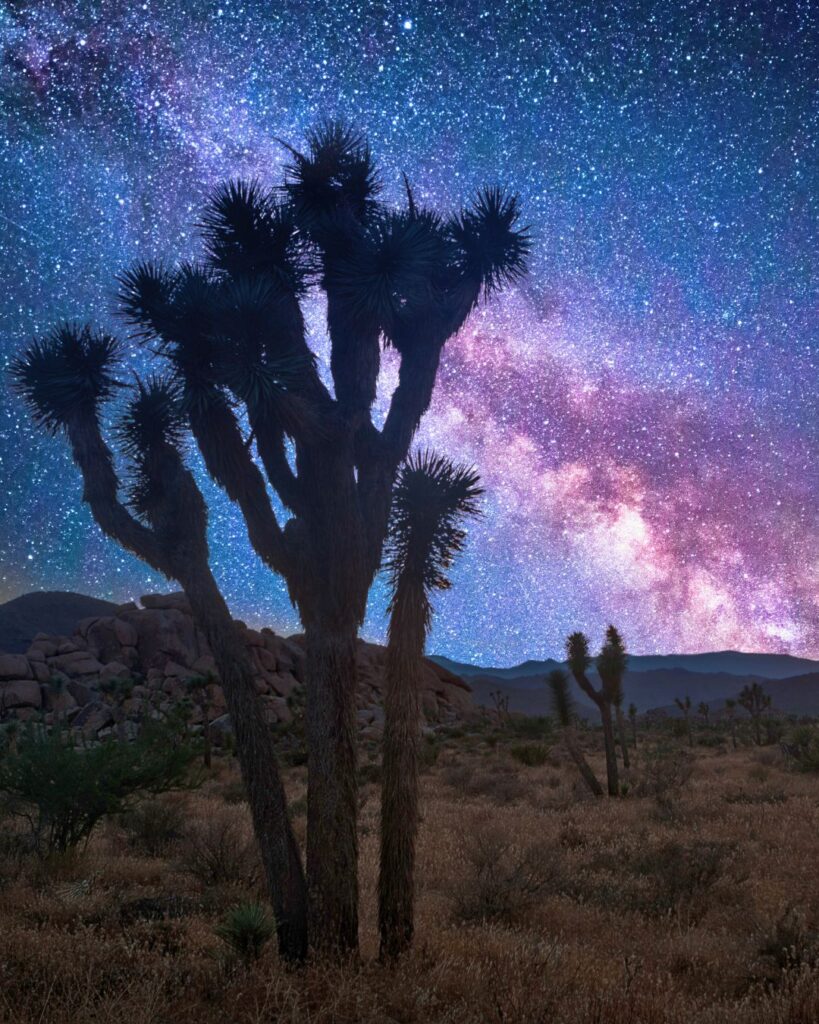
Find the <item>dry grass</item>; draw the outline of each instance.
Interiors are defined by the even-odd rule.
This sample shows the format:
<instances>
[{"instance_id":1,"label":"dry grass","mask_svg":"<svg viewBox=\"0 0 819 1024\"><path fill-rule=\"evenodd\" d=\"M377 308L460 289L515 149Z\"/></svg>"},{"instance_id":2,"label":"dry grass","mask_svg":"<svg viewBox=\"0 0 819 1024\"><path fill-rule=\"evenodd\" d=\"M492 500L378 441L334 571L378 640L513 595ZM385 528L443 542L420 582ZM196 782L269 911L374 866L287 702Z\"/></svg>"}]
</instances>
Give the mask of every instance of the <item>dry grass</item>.
<instances>
[{"instance_id":1,"label":"dry grass","mask_svg":"<svg viewBox=\"0 0 819 1024\"><path fill-rule=\"evenodd\" d=\"M558 757L529 768L511 756L512 738L488 745L479 735L448 739L424 777L416 948L394 968L376 963L375 888L377 861L378 785L363 778L361 796L362 953L359 962L294 971L281 966L272 947L248 970L227 958L213 928L226 909L261 895L254 852L246 848L247 808L236 800L236 767L222 760L198 793L165 797L157 815L106 824L83 854L47 865L8 854L0 864L0 1020L25 1024L152 1024L390 1022L436 1024L683 1024L808 1024L819 1019L819 878L816 867L819 826L818 780L788 772L773 751L697 749L692 766L636 767L625 799L593 801L577 783L573 767ZM304 770L288 773L297 833L303 831ZM590 759L602 775L600 754L592 749Z\"/></svg>"}]
</instances>

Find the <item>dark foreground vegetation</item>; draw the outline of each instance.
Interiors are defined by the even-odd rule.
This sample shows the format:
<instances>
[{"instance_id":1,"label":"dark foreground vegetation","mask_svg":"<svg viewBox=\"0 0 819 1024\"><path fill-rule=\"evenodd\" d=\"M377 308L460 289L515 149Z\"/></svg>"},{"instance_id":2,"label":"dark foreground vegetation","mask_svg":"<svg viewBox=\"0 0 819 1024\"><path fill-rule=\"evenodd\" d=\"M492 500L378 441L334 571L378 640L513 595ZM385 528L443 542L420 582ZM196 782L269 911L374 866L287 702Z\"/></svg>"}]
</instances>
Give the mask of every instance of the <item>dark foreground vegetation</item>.
<instances>
[{"instance_id":1,"label":"dark foreground vegetation","mask_svg":"<svg viewBox=\"0 0 819 1024\"><path fill-rule=\"evenodd\" d=\"M786 741L757 744L752 720L695 722L690 745L684 718L650 723L639 717L629 771L620 770L621 797L594 798L567 751L558 722L493 715L490 720L425 737L418 754L422 770L414 947L398 961L378 962L377 890L381 772L377 746L362 749L358 794L362 905L361 955L340 963L315 962L297 970L279 959L259 856L235 758L217 755L209 772L186 742L167 740L176 755L163 764L128 755L136 777L173 792L135 795L103 816L88 838L62 850L34 837L18 797L6 790L0 870L0 1020L12 1022L175 1022L504 1022L720 1022L796 1024L819 1019L819 881L815 868L819 814L816 801L816 726L780 723L770 734L783 733ZM304 839L306 768L296 763L283 769L296 836ZM598 778L606 778L602 730L579 726L572 737ZM21 732L3 758L35 757ZM87 786L79 776L65 773L63 787ZM187 756L190 775L178 775Z\"/></svg>"}]
</instances>

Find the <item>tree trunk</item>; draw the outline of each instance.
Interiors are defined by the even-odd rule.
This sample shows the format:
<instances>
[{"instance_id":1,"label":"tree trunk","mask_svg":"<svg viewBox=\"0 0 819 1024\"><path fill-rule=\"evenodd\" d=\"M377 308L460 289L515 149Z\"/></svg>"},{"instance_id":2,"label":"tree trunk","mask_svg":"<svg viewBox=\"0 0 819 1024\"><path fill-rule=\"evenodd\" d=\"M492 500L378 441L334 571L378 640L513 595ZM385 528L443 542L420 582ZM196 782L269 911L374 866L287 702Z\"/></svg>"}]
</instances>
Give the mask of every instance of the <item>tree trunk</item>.
<instances>
[{"instance_id":1,"label":"tree trunk","mask_svg":"<svg viewBox=\"0 0 819 1024\"><path fill-rule=\"evenodd\" d=\"M287 811L286 797L278 766L272 732L265 719L263 706L255 688L252 668L247 651L210 571L206 569L180 579L191 604L196 624L204 633L217 667L236 740L236 750L253 820L275 916L280 954L288 960L302 961L307 955L307 895L300 855Z\"/></svg>"},{"instance_id":2,"label":"tree trunk","mask_svg":"<svg viewBox=\"0 0 819 1024\"><path fill-rule=\"evenodd\" d=\"M760 746L762 745L760 716L758 714L753 716L756 746Z\"/></svg>"},{"instance_id":3,"label":"tree trunk","mask_svg":"<svg viewBox=\"0 0 819 1024\"><path fill-rule=\"evenodd\" d=\"M414 882L415 848L419 817L418 810L419 783L418 774L418 751L420 736L420 687L425 636L423 607L414 607L412 596L400 595L392 612L386 667L385 724L383 743L383 765L379 891L379 915L380 953L382 957L397 957L411 944L414 927Z\"/></svg>"},{"instance_id":4,"label":"tree trunk","mask_svg":"<svg viewBox=\"0 0 819 1024\"><path fill-rule=\"evenodd\" d=\"M730 727L731 725L731 731L732 745L733 749L737 749L736 729L736 725L735 721L731 720Z\"/></svg>"},{"instance_id":5,"label":"tree trunk","mask_svg":"<svg viewBox=\"0 0 819 1024\"><path fill-rule=\"evenodd\" d=\"M595 797L603 797L603 790L601 785L587 761L580 747L573 726L563 729L564 740L569 753L585 782Z\"/></svg>"},{"instance_id":6,"label":"tree trunk","mask_svg":"<svg viewBox=\"0 0 819 1024\"><path fill-rule=\"evenodd\" d=\"M615 705L616 721L624 769L630 769L630 764L628 745L626 735L625 723L621 705Z\"/></svg>"},{"instance_id":7,"label":"tree trunk","mask_svg":"<svg viewBox=\"0 0 819 1024\"><path fill-rule=\"evenodd\" d=\"M356 682L356 631L354 627L343 632L329 632L312 622L306 629L306 726L308 750L308 816L307 871L309 898L309 933L311 946L324 954L342 954L355 950L358 944L358 888Z\"/></svg>"},{"instance_id":8,"label":"tree trunk","mask_svg":"<svg viewBox=\"0 0 819 1024\"><path fill-rule=\"evenodd\" d=\"M638 741L637 724L636 719L632 719L631 724L633 745L636 749L638 745Z\"/></svg>"},{"instance_id":9,"label":"tree trunk","mask_svg":"<svg viewBox=\"0 0 819 1024\"><path fill-rule=\"evenodd\" d=\"M615 746L614 731L610 704L603 699L600 704L600 710L603 728L607 775L608 796L619 796L619 777Z\"/></svg>"},{"instance_id":10,"label":"tree trunk","mask_svg":"<svg viewBox=\"0 0 819 1024\"><path fill-rule=\"evenodd\" d=\"M686 713L686 720L688 739L689 746L693 748L694 746L693 731L690 716Z\"/></svg>"}]
</instances>

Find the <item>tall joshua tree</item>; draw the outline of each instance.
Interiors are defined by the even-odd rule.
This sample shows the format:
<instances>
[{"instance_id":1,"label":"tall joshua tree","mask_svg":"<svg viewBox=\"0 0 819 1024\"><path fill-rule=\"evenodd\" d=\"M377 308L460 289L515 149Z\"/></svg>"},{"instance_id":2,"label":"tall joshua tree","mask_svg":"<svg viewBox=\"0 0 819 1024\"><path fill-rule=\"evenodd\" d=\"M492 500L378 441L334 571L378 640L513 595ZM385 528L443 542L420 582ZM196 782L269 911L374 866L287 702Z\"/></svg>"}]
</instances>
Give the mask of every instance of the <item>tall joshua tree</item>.
<instances>
[{"instance_id":1,"label":"tall joshua tree","mask_svg":"<svg viewBox=\"0 0 819 1024\"><path fill-rule=\"evenodd\" d=\"M619 796L619 777L613 725L611 696L604 681L599 690L595 688L589 680L587 673L592 664L592 659L589 653L589 640L581 631L569 635L566 647L569 668L575 680L581 689L598 707L602 724L606 762L608 795Z\"/></svg>"},{"instance_id":2,"label":"tall joshua tree","mask_svg":"<svg viewBox=\"0 0 819 1024\"><path fill-rule=\"evenodd\" d=\"M303 959L307 949L305 882L298 849L289 822L273 742L256 689L250 659L210 570L206 535L207 513L203 498L181 455L183 427L176 387L156 379L136 385L117 433L132 475L124 493L115 469L113 453L101 434L101 407L122 385L114 375L119 349L113 337L66 324L32 345L11 367L16 386L29 403L36 421L50 433L65 435L84 482L83 496L102 531L159 572L180 582L189 599L193 613L212 650L236 733L238 754L276 919L280 952L290 959Z\"/></svg>"},{"instance_id":3,"label":"tall joshua tree","mask_svg":"<svg viewBox=\"0 0 819 1024\"><path fill-rule=\"evenodd\" d=\"M481 493L475 471L454 465L447 459L429 452L411 457L401 468L394 492L388 535L387 564L392 590L387 648L379 890L379 924L382 956L393 957L404 951L412 940L413 926L415 845L418 823L418 745L420 737L420 689L424 649L432 618L431 594L451 587L447 572L465 542L464 519L478 513L477 501Z\"/></svg>"},{"instance_id":4,"label":"tall joshua tree","mask_svg":"<svg viewBox=\"0 0 819 1024\"><path fill-rule=\"evenodd\" d=\"M607 628L605 642L597 660L597 667L607 698L614 709L618 736L624 768L628 769L630 765L629 753L623 711L623 702L624 698L623 679L627 667L628 657L623 640L615 627L611 625Z\"/></svg>"},{"instance_id":5,"label":"tall joshua tree","mask_svg":"<svg viewBox=\"0 0 819 1024\"><path fill-rule=\"evenodd\" d=\"M561 727L566 747L582 778L594 796L603 796L603 790L596 776L588 763L578 742L575 730L575 711L568 684L568 678L562 670L557 669L551 672L547 681L552 696L552 709Z\"/></svg>"},{"instance_id":6,"label":"tall joshua tree","mask_svg":"<svg viewBox=\"0 0 819 1024\"><path fill-rule=\"evenodd\" d=\"M431 399L442 350L478 303L523 274L530 242L520 226L517 199L498 188L484 188L463 212L447 218L419 207L408 184L404 207L391 210L381 200L379 179L366 140L342 125L329 123L310 133L305 153L288 147L291 158L282 186L270 190L255 182L231 182L214 191L200 219L205 255L199 264L140 263L120 277L120 303L138 339L167 364L178 389L186 423L201 453L206 470L241 511L251 543L263 562L284 578L306 634L306 730L308 746L308 814L307 869L310 940L314 946L342 951L357 947L358 925L355 663L356 640L371 583L380 566L395 476ZM302 306L312 288L326 297L332 389L321 376L307 337ZM380 430L372 418L382 344L394 347L400 358L397 384ZM283 526L272 503L271 488L290 517Z\"/></svg>"}]
</instances>

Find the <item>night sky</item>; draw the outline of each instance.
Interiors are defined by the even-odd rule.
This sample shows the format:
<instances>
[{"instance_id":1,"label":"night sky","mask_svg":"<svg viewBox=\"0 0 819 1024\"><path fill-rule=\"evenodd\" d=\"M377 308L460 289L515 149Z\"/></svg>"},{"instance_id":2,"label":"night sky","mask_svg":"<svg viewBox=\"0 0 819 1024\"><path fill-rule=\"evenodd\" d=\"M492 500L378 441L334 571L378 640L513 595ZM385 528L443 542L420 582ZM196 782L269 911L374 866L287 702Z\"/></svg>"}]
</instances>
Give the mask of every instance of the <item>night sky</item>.
<instances>
[{"instance_id":1,"label":"night sky","mask_svg":"<svg viewBox=\"0 0 819 1024\"><path fill-rule=\"evenodd\" d=\"M430 649L466 660L503 664L559 653L566 633L583 628L597 642L609 620L620 626L632 651L767 650L819 657L817 365L819 361L819 175L817 170L819 7L805 3L736 2L408 2L400 6L351 2L77 2L0 3L2 130L0 141L0 363L57 319L79 317L114 326L114 275L138 257L189 257L198 251L193 222L206 189L227 176L278 182L286 155L273 136L301 144L306 127L324 115L341 115L368 132L389 196L398 200L404 170L424 200L444 210L456 207L481 183L499 180L519 191L535 243L530 276L520 288L477 312L446 350L439 386L419 439L478 466L487 490L484 520L473 529L452 590L440 599ZM0 399L0 601L32 589L69 589L122 600L169 585L103 537L80 502L81 484L63 442L39 435L3 380ZM299 625L281 584L251 553L239 515L203 480L211 511L212 563L234 614L292 632ZM375 587L365 634L384 635L383 583ZM320 301L308 309L312 337L326 368L327 354ZM382 396L396 383L396 364L386 357Z\"/></svg>"}]
</instances>

